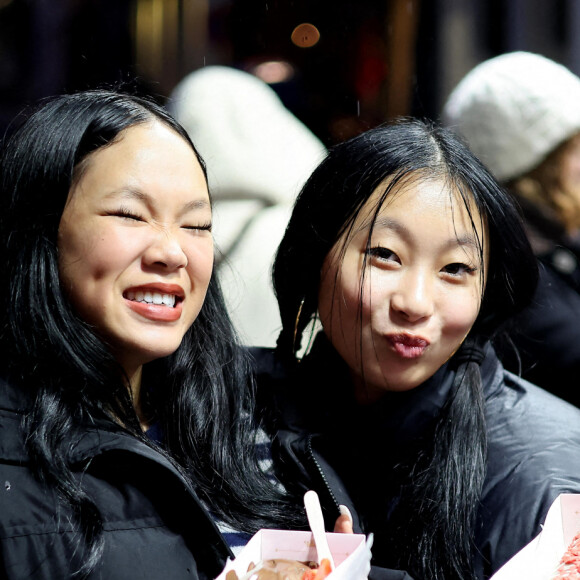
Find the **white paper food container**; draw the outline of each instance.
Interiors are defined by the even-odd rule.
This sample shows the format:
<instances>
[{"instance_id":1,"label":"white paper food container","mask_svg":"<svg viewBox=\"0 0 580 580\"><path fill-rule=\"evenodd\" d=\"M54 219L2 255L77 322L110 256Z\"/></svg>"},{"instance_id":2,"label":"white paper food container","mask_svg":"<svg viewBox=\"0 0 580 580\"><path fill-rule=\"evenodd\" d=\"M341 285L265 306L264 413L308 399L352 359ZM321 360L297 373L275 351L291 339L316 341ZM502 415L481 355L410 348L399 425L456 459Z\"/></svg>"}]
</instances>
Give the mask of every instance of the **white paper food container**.
<instances>
[{"instance_id":1,"label":"white paper food container","mask_svg":"<svg viewBox=\"0 0 580 580\"><path fill-rule=\"evenodd\" d=\"M288 559L302 561L317 561L317 555L312 533L307 531L290 531L265 529L257 532L234 560L229 560L221 574L215 580L224 580L228 571L235 570L239 577L246 573L250 563L257 564L260 560L279 559ZM335 563L335 568L331 574L327 576L328 580L367 580L370 569L371 554L370 549L372 542L370 537L368 542L363 534L347 534L327 533L326 537Z\"/></svg>"},{"instance_id":2,"label":"white paper food container","mask_svg":"<svg viewBox=\"0 0 580 580\"><path fill-rule=\"evenodd\" d=\"M515 555L501 568L489 580L551 580L555 574L561 559L574 537L580 530L580 494L561 494L553 503L548 512L541 533Z\"/></svg>"}]
</instances>

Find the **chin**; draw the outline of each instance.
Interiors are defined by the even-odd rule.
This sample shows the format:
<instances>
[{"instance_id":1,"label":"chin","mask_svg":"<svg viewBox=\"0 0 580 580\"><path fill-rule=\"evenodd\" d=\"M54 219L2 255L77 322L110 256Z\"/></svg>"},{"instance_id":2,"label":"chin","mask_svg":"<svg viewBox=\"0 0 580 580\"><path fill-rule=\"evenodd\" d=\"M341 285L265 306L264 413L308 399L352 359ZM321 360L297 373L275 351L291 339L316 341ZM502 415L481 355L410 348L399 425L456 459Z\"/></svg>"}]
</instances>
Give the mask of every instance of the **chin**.
<instances>
[{"instance_id":1,"label":"chin","mask_svg":"<svg viewBox=\"0 0 580 580\"><path fill-rule=\"evenodd\" d=\"M148 359L147 362L151 362L158 359L167 357L175 353L181 344L177 344L170 347L165 348L159 348L159 345L156 345L156 347L150 351L148 351L146 355Z\"/></svg>"},{"instance_id":2,"label":"chin","mask_svg":"<svg viewBox=\"0 0 580 580\"><path fill-rule=\"evenodd\" d=\"M390 372L384 372L378 380L382 381L384 390L390 392L402 392L409 391L416 388L425 382L431 375L425 372L401 372L396 374L392 372L392 367L389 368Z\"/></svg>"},{"instance_id":3,"label":"chin","mask_svg":"<svg viewBox=\"0 0 580 580\"><path fill-rule=\"evenodd\" d=\"M117 351L121 355L119 359L127 362L131 362L133 366L140 366L171 355L179 348L181 341L160 346L160 343L135 345L128 348L126 344Z\"/></svg>"}]
</instances>

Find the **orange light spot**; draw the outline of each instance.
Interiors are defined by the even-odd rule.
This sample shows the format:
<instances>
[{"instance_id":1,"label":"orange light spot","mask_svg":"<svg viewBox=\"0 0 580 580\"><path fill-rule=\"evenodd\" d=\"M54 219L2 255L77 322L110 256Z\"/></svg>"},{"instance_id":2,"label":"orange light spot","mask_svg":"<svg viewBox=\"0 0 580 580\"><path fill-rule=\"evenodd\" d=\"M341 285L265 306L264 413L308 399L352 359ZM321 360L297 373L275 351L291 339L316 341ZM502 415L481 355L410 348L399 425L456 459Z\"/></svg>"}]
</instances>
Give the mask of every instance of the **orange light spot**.
<instances>
[{"instance_id":1,"label":"orange light spot","mask_svg":"<svg viewBox=\"0 0 580 580\"><path fill-rule=\"evenodd\" d=\"M292 42L297 46L303 48L309 48L317 44L320 38L320 33L314 24L307 23L302 23L293 30L291 37Z\"/></svg>"}]
</instances>

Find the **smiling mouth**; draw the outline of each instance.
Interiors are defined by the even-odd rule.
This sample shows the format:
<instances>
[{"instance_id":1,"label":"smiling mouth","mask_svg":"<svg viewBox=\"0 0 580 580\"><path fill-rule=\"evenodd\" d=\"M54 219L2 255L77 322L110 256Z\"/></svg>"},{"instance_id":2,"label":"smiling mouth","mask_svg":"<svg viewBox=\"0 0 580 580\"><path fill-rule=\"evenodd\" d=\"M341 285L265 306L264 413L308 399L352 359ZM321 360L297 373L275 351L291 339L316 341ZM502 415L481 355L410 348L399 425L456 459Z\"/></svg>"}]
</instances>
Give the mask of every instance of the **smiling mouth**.
<instances>
[{"instance_id":1,"label":"smiling mouth","mask_svg":"<svg viewBox=\"0 0 580 580\"><path fill-rule=\"evenodd\" d=\"M177 299L176 295L156 292L144 291L128 291L125 296L127 300L138 302L157 305L163 305L174 309Z\"/></svg>"}]
</instances>

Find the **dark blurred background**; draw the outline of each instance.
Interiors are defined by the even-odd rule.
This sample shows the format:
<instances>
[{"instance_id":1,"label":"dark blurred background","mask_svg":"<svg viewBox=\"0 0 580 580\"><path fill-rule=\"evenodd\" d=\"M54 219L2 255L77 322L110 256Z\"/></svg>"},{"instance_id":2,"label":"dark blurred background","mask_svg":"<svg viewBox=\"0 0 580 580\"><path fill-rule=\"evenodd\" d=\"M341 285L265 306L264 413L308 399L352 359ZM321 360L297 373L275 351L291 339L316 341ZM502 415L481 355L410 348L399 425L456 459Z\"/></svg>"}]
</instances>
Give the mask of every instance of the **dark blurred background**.
<instances>
[{"instance_id":1,"label":"dark blurred background","mask_svg":"<svg viewBox=\"0 0 580 580\"><path fill-rule=\"evenodd\" d=\"M8 132L19 110L43 97L98 86L118 86L152 95L162 104L185 74L207 65L228 65L251 72L270 82L285 104L329 146L394 116L408 114L437 118L442 103L456 82L478 62L503 52L520 49L541 53L580 73L580 1L571 0L0 0L0 132Z\"/></svg>"}]
</instances>

